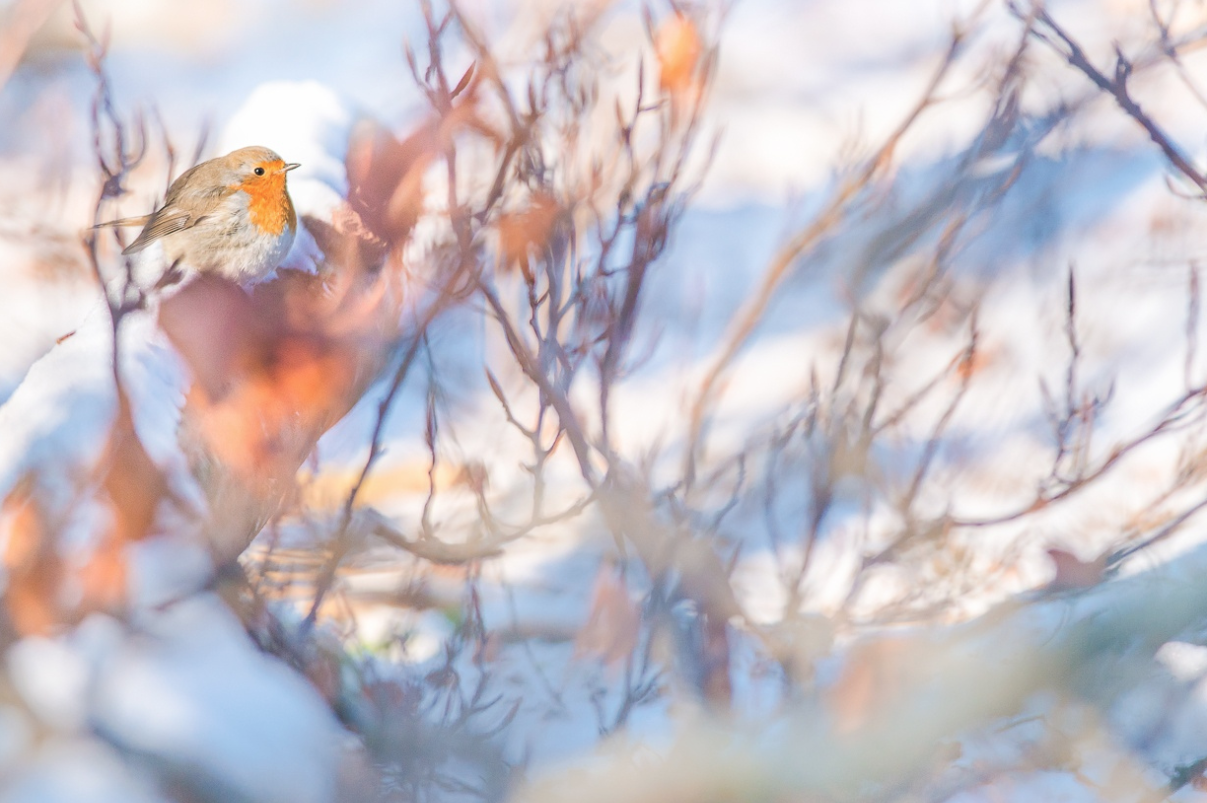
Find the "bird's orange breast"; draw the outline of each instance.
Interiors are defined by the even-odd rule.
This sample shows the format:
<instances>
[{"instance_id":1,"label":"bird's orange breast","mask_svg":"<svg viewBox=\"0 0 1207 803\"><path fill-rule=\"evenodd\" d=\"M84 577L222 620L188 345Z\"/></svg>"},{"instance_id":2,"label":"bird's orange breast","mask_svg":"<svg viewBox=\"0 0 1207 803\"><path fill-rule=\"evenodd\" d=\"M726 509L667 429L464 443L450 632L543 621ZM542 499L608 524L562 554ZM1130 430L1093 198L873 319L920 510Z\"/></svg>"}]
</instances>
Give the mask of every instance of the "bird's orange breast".
<instances>
[{"instance_id":1,"label":"bird's orange breast","mask_svg":"<svg viewBox=\"0 0 1207 803\"><path fill-rule=\"evenodd\" d=\"M274 236L280 236L286 228L293 229L296 224L296 214L286 189L286 177L284 172L278 172L253 182L249 181L243 183L238 187L249 195L248 208L249 222L262 232Z\"/></svg>"}]
</instances>

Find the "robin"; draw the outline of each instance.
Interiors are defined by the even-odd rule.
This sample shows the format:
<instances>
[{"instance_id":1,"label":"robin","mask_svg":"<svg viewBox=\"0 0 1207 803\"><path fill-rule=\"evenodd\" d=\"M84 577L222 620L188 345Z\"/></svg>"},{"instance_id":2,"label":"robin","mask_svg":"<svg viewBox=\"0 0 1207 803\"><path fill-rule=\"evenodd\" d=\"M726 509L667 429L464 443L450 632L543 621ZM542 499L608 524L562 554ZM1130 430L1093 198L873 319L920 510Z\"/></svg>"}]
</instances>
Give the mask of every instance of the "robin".
<instances>
[{"instance_id":1,"label":"robin","mask_svg":"<svg viewBox=\"0 0 1207 803\"><path fill-rule=\"evenodd\" d=\"M139 236L121 253L132 256L159 242L168 273L191 270L215 274L239 283L260 279L272 272L289 252L297 227L296 213L286 187L286 173L301 165L286 162L272 150L259 146L243 148L194 166L172 182L162 206L150 215L116 220L98 225L106 227L143 226Z\"/></svg>"}]
</instances>

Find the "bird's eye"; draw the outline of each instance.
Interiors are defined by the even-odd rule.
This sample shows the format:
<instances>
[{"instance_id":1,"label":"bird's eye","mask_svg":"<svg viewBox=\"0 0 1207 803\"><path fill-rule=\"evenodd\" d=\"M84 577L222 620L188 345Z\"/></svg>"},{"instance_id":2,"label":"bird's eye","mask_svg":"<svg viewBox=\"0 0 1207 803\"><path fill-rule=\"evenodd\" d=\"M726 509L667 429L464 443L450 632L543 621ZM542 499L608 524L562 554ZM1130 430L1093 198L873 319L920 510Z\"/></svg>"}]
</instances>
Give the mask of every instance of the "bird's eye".
<instances>
[{"instance_id":1,"label":"bird's eye","mask_svg":"<svg viewBox=\"0 0 1207 803\"><path fill-rule=\"evenodd\" d=\"M263 167L256 167L253 172L258 176L262 176L266 173Z\"/></svg>"}]
</instances>

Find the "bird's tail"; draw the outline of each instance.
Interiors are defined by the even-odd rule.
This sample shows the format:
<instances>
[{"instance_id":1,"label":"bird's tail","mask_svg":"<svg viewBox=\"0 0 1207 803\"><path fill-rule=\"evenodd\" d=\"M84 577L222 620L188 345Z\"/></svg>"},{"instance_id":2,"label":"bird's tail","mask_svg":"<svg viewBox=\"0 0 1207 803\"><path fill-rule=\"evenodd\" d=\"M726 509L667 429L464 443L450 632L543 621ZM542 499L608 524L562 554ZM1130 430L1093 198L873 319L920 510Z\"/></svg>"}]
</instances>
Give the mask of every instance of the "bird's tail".
<instances>
[{"instance_id":1,"label":"bird's tail","mask_svg":"<svg viewBox=\"0 0 1207 803\"><path fill-rule=\"evenodd\" d=\"M91 228L124 227L143 226L149 221L150 215L137 217L125 218L99 223Z\"/></svg>"}]
</instances>

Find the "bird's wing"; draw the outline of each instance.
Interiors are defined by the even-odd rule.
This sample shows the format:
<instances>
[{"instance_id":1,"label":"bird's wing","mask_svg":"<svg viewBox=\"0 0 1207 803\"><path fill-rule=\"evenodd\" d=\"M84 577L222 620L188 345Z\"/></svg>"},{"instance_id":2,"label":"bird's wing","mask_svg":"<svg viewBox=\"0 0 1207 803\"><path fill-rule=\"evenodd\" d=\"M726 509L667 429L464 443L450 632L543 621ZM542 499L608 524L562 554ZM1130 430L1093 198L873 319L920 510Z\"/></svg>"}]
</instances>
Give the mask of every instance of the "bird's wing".
<instances>
[{"instance_id":1,"label":"bird's wing","mask_svg":"<svg viewBox=\"0 0 1207 803\"><path fill-rule=\"evenodd\" d=\"M195 166L186 171L174 182L167 192L163 206L150 215L143 230L131 244L122 251L127 256L141 251L162 237L195 226L207 217L233 189L219 182L217 178L211 175L215 170L211 162Z\"/></svg>"},{"instance_id":2,"label":"bird's wing","mask_svg":"<svg viewBox=\"0 0 1207 803\"><path fill-rule=\"evenodd\" d=\"M151 215L147 223L136 239L122 251L123 255L133 254L141 251L158 239L175 232L191 227L201 220L204 216L195 216L186 211L175 209L165 206Z\"/></svg>"}]
</instances>

